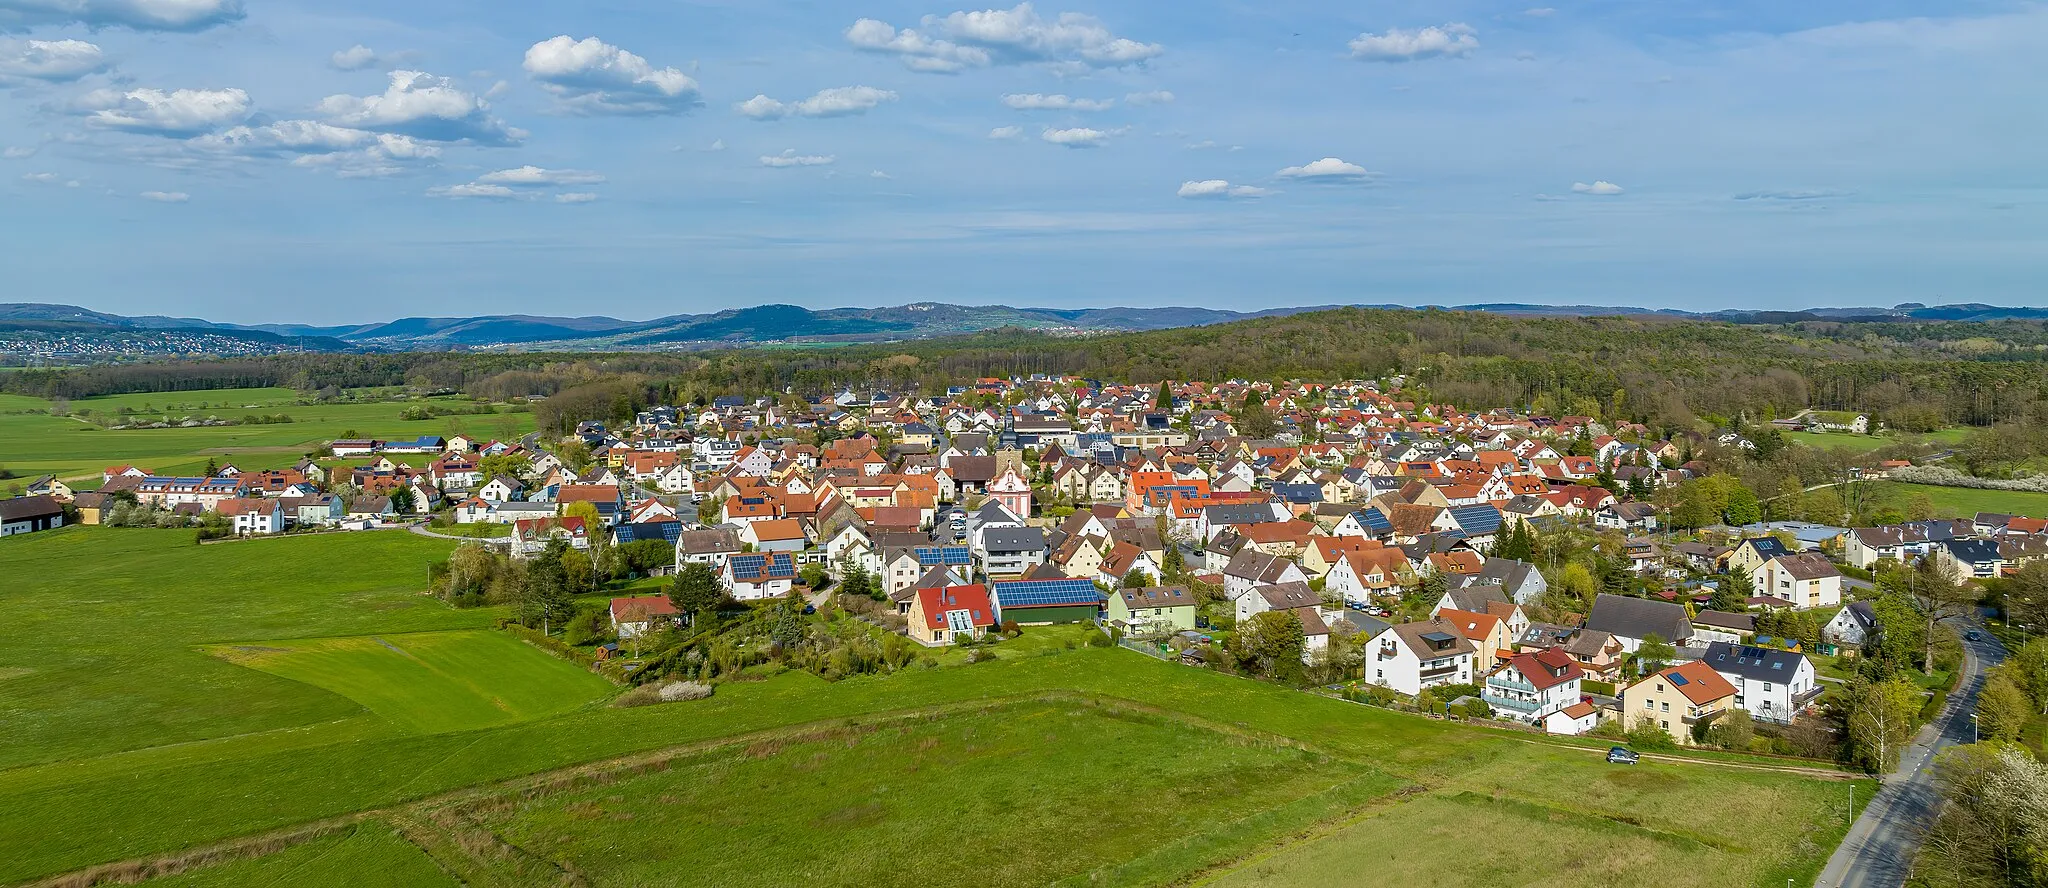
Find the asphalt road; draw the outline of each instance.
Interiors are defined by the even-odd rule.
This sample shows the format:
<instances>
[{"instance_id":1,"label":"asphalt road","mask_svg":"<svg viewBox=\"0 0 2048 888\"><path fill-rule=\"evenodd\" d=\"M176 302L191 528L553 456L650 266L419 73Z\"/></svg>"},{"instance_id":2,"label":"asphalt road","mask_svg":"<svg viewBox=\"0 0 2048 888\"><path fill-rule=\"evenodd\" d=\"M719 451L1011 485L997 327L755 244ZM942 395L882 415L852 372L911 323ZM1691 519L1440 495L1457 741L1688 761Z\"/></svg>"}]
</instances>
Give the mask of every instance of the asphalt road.
<instances>
[{"instance_id":1,"label":"asphalt road","mask_svg":"<svg viewBox=\"0 0 2048 888\"><path fill-rule=\"evenodd\" d=\"M1974 620L1960 624L1960 631L1978 630L1978 641L1963 640L1965 675L1940 717L1921 730L1913 745L1901 755L1898 769L1884 778L1882 788L1862 813L1815 882L1816 888L1900 888L1909 874L1909 862L1927 825L1931 823L1938 801L1931 764L1935 754L1951 745L1973 742L1976 696L1982 684L1984 669L2005 659L2005 649L1979 622Z\"/></svg>"}]
</instances>

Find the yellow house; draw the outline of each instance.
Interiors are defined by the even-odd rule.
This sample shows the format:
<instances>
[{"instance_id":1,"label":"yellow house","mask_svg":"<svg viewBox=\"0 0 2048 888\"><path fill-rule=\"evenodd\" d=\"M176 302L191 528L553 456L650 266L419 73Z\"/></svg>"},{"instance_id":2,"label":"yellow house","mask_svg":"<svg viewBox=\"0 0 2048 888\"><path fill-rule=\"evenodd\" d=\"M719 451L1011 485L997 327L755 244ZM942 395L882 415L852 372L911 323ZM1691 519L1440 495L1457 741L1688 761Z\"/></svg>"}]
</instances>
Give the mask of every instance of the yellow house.
<instances>
[{"instance_id":1,"label":"yellow house","mask_svg":"<svg viewBox=\"0 0 2048 888\"><path fill-rule=\"evenodd\" d=\"M1653 724L1670 734L1677 743L1684 745L1693 744L1694 730L1701 730L1717 716L1730 707L1737 692L1733 685L1703 662L1693 661L1664 669L1622 690L1620 701L1624 729L1632 730L1645 723Z\"/></svg>"}]
</instances>

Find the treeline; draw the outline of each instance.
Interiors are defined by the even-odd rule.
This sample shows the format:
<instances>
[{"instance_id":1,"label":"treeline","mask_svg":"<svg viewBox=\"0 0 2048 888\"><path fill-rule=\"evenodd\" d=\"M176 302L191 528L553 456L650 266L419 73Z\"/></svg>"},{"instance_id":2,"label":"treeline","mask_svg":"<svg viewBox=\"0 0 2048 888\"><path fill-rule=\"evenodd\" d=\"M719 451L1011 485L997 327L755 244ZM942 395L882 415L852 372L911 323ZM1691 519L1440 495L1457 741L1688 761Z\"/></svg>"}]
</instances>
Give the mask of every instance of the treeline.
<instances>
[{"instance_id":1,"label":"treeline","mask_svg":"<svg viewBox=\"0 0 2048 888\"><path fill-rule=\"evenodd\" d=\"M0 377L0 390L52 397L269 385L303 388L407 384L494 399L571 394L581 409L603 401L606 408L587 415L617 416L616 407L661 398L688 402L729 394L832 394L849 385L932 391L979 377L1043 373L1119 381L1376 377L1409 373L1419 396L1469 407L1536 406L1540 411L1652 422L1674 427L1788 416L1806 407L1867 412L1896 427L1922 430L1955 423L1979 425L2039 417L2048 398L2041 323L1816 323L1747 325L1647 316L1578 318L1347 308L1210 326L1099 336L1057 336L1005 329L966 337L854 346L749 348L686 353L301 355L20 372Z\"/></svg>"}]
</instances>

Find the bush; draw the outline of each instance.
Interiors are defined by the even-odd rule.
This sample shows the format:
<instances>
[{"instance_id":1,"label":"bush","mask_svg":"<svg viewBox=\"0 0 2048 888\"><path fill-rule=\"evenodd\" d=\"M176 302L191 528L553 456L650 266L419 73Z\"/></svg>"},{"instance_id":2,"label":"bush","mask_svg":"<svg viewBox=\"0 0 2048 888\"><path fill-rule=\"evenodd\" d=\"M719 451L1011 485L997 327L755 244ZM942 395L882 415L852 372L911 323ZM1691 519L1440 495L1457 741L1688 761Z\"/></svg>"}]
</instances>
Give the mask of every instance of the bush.
<instances>
[{"instance_id":1,"label":"bush","mask_svg":"<svg viewBox=\"0 0 2048 888\"><path fill-rule=\"evenodd\" d=\"M1625 733L1627 744L1639 750L1669 750L1677 748L1677 744L1668 733L1653 723L1645 722Z\"/></svg>"},{"instance_id":2,"label":"bush","mask_svg":"<svg viewBox=\"0 0 2048 888\"><path fill-rule=\"evenodd\" d=\"M1616 687L1613 683L1590 680L1581 680L1582 693L1612 697L1617 695Z\"/></svg>"},{"instance_id":3,"label":"bush","mask_svg":"<svg viewBox=\"0 0 2048 888\"><path fill-rule=\"evenodd\" d=\"M707 699L714 695L713 685L692 681L670 681L665 683L640 685L617 697L612 704L618 707L633 707L665 703Z\"/></svg>"}]
</instances>

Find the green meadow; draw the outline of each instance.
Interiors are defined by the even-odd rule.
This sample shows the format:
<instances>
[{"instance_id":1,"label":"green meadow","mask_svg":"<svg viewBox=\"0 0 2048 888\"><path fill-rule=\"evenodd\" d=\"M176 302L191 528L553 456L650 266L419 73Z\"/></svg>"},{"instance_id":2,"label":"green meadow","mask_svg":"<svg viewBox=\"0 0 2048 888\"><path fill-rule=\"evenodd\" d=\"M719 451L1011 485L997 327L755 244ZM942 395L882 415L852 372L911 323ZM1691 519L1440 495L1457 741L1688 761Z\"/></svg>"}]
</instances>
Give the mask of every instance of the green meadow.
<instances>
[{"instance_id":1,"label":"green meadow","mask_svg":"<svg viewBox=\"0 0 2048 888\"><path fill-rule=\"evenodd\" d=\"M162 873L161 884L539 884L573 879L588 885L923 884L1326 884L1351 871L1412 873L1443 885L1498 885L1516 856L1480 847L1504 843L1557 855L1509 874L1507 884L1559 884L1576 864L1617 884L1768 885L1812 876L1843 831L1844 783L1815 774L1720 762L1606 766L1596 750L1517 732L1432 721L1167 663L1125 650L1007 643L994 659L828 683L806 673L762 671L757 680L723 683L709 700L630 708L602 705L612 691L588 675L487 629L498 613L453 610L422 594L426 565L455 545L393 532L192 546L191 533L78 528L0 540L0 616L14 629L0 668L0 885L104 868L127 879Z\"/></svg>"},{"instance_id":2,"label":"green meadow","mask_svg":"<svg viewBox=\"0 0 2048 888\"><path fill-rule=\"evenodd\" d=\"M1884 494L1903 504L1918 496L1926 496L1932 504L1935 517L1973 518L1979 511L2040 517L2048 517L2048 493L1977 489L1894 482L1880 482L1878 486Z\"/></svg>"},{"instance_id":3,"label":"green meadow","mask_svg":"<svg viewBox=\"0 0 2048 888\"><path fill-rule=\"evenodd\" d=\"M161 474L197 474L211 460L257 470L290 466L314 447L350 432L367 437L394 439L462 433L483 437L516 437L534 430L531 413L517 412L444 416L422 420L399 419L407 408L475 409L480 403L462 397L316 402L288 388L258 388L187 392L128 394L71 401L71 412L91 411L93 423L74 416L52 416L50 402L16 395L0 396L0 465L26 479L49 473L97 487L100 471L111 464L133 464ZM137 419L200 417L239 419L246 415L288 415L292 422L209 427L117 430L99 426L117 424L124 407ZM385 391L365 391L364 397L385 396Z\"/></svg>"}]
</instances>

